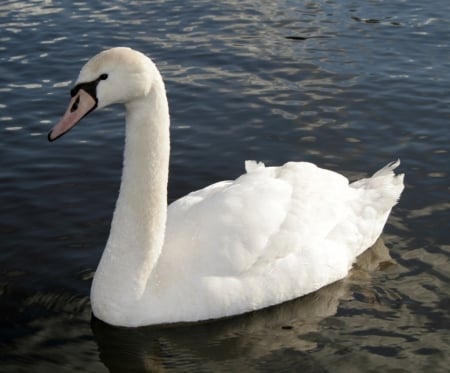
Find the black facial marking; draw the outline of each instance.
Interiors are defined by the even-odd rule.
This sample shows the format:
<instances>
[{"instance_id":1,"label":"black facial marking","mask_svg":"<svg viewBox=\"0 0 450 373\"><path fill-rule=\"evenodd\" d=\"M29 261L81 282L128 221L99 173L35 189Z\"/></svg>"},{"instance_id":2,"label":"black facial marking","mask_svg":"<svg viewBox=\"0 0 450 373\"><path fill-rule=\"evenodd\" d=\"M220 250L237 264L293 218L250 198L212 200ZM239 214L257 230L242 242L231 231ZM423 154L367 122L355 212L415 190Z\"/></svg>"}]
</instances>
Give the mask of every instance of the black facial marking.
<instances>
[{"instance_id":1,"label":"black facial marking","mask_svg":"<svg viewBox=\"0 0 450 373\"><path fill-rule=\"evenodd\" d=\"M108 78L108 74L104 73L103 73L96 79L90 82L82 83L81 83L77 85L70 91L71 97L73 97L77 94L80 89L82 89L88 93L96 102L98 101L96 95L96 89L98 84L101 80L105 80Z\"/></svg>"},{"instance_id":2,"label":"black facial marking","mask_svg":"<svg viewBox=\"0 0 450 373\"><path fill-rule=\"evenodd\" d=\"M77 110L78 108L79 103L80 101L80 97L78 96L71 108L70 111L73 112Z\"/></svg>"},{"instance_id":3,"label":"black facial marking","mask_svg":"<svg viewBox=\"0 0 450 373\"><path fill-rule=\"evenodd\" d=\"M96 94L96 88L98 83L98 79L94 81L85 83L81 83L75 86L70 92L72 97L73 97L77 94L80 89L82 89L86 92L93 98L97 101Z\"/></svg>"}]
</instances>

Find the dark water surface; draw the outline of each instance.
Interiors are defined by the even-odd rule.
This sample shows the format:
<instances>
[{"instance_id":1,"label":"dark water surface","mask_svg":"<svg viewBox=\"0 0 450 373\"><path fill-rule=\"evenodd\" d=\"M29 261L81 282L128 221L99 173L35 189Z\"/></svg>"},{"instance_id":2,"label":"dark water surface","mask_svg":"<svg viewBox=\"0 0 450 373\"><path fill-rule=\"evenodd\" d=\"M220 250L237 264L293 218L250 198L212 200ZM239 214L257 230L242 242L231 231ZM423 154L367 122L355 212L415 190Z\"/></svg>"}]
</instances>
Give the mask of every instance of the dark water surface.
<instances>
[{"instance_id":1,"label":"dark water surface","mask_svg":"<svg viewBox=\"0 0 450 373\"><path fill-rule=\"evenodd\" d=\"M290 0L276 1L1 1L0 12L0 372L145 372L212 372L216 371L275 372L447 372L450 365L450 242L449 223L450 21L450 4L447 0L423 1ZM157 327L130 330L110 327L92 319L89 300L90 283L106 240L120 180L123 140L123 108L117 107L93 114L66 137L50 145L45 134L66 109L70 88L82 64L101 49L119 45L134 47L151 56L161 69L168 89L172 119L172 151L169 192L170 201L215 181L234 178L243 172L244 159L258 159L275 166L289 160L307 160L343 173L352 179L370 174L391 160L402 158L401 172L406 172L406 189L385 230L382 241L361 260L349 278L299 300L252 314L200 325L165 328Z\"/></svg>"}]
</instances>

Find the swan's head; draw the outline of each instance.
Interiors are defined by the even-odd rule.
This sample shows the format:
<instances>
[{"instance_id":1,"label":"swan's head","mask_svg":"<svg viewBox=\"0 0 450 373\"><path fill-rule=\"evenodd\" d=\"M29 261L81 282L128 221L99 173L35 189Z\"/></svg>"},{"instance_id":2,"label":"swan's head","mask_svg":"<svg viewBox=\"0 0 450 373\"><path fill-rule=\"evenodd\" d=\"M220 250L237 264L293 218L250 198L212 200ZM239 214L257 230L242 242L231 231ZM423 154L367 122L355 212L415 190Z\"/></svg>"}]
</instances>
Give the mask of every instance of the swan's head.
<instances>
[{"instance_id":1,"label":"swan's head","mask_svg":"<svg viewBox=\"0 0 450 373\"><path fill-rule=\"evenodd\" d=\"M72 128L85 116L97 108L101 108L116 103L122 103L126 104L134 100L148 95L151 90L153 79L160 74L151 60L140 52L124 47L118 47L101 52L89 60L81 70L78 78L70 93L72 97L68 107L63 117L48 134L49 141L53 141L62 136Z\"/></svg>"}]
</instances>

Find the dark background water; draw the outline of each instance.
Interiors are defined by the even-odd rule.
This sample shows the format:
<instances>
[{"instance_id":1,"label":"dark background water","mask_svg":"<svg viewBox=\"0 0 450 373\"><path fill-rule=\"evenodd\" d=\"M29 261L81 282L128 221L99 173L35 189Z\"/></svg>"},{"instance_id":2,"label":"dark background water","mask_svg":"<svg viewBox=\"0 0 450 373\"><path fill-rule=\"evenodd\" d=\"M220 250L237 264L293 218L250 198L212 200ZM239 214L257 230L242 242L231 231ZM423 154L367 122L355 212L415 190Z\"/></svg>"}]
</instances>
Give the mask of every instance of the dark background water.
<instances>
[{"instance_id":1,"label":"dark background water","mask_svg":"<svg viewBox=\"0 0 450 373\"><path fill-rule=\"evenodd\" d=\"M450 29L448 1L310 1L298 0L267 1L2 1L0 9L0 372L57 372L224 371L398 372L403 371L447 372L450 361L450 250L449 213ZM342 173L353 179L370 174L391 160L402 158L401 172L406 173L406 188L381 237L390 253L381 242L361 260L349 278L302 299L249 315L188 327L127 329L113 328L91 319L88 290L106 240L120 178L123 141L123 108L117 107L93 114L66 137L50 145L45 134L66 109L70 89L83 63L102 49L123 44L143 51L156 61L166 81L172 116L172 145L169 194L171 200L216 181L235 178L243 172L244 159L258 159L275 166L289 160L307 160Z\"/></svg>"}]
</instances>

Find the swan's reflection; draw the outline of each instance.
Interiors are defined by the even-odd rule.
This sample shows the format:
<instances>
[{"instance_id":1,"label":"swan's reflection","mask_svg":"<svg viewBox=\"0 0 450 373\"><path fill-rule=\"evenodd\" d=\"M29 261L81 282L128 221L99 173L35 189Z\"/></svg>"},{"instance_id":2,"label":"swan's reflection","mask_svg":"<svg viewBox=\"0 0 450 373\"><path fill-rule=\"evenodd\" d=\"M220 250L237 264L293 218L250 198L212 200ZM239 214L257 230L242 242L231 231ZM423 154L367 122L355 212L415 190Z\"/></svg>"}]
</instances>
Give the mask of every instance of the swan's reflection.
<instances>
[{"instance_id":1,"label":"swan's reflection","mask_svg":"<svg viewBox=\"0 0 450 373\"><path fill-rule=\"evenodd\" d=\"M354 269L349 277L296 300L262 310L231 318L196 324L172 326L158 326L135 328L131 329L111 326L93 318L92 327L95 338L99 346L101 359L111 372L134 372L187 371L218 371L250 368L276 351L285 350L307 351L316 348L316 342L311 342L310 338L302 340L302 335L318 331L320 321L337 313L340 300L349 295L349 284L368 278L368 272L392 262L388 250L380 238L374 246L359 257Z\"/></svg>"}]
</instances>

